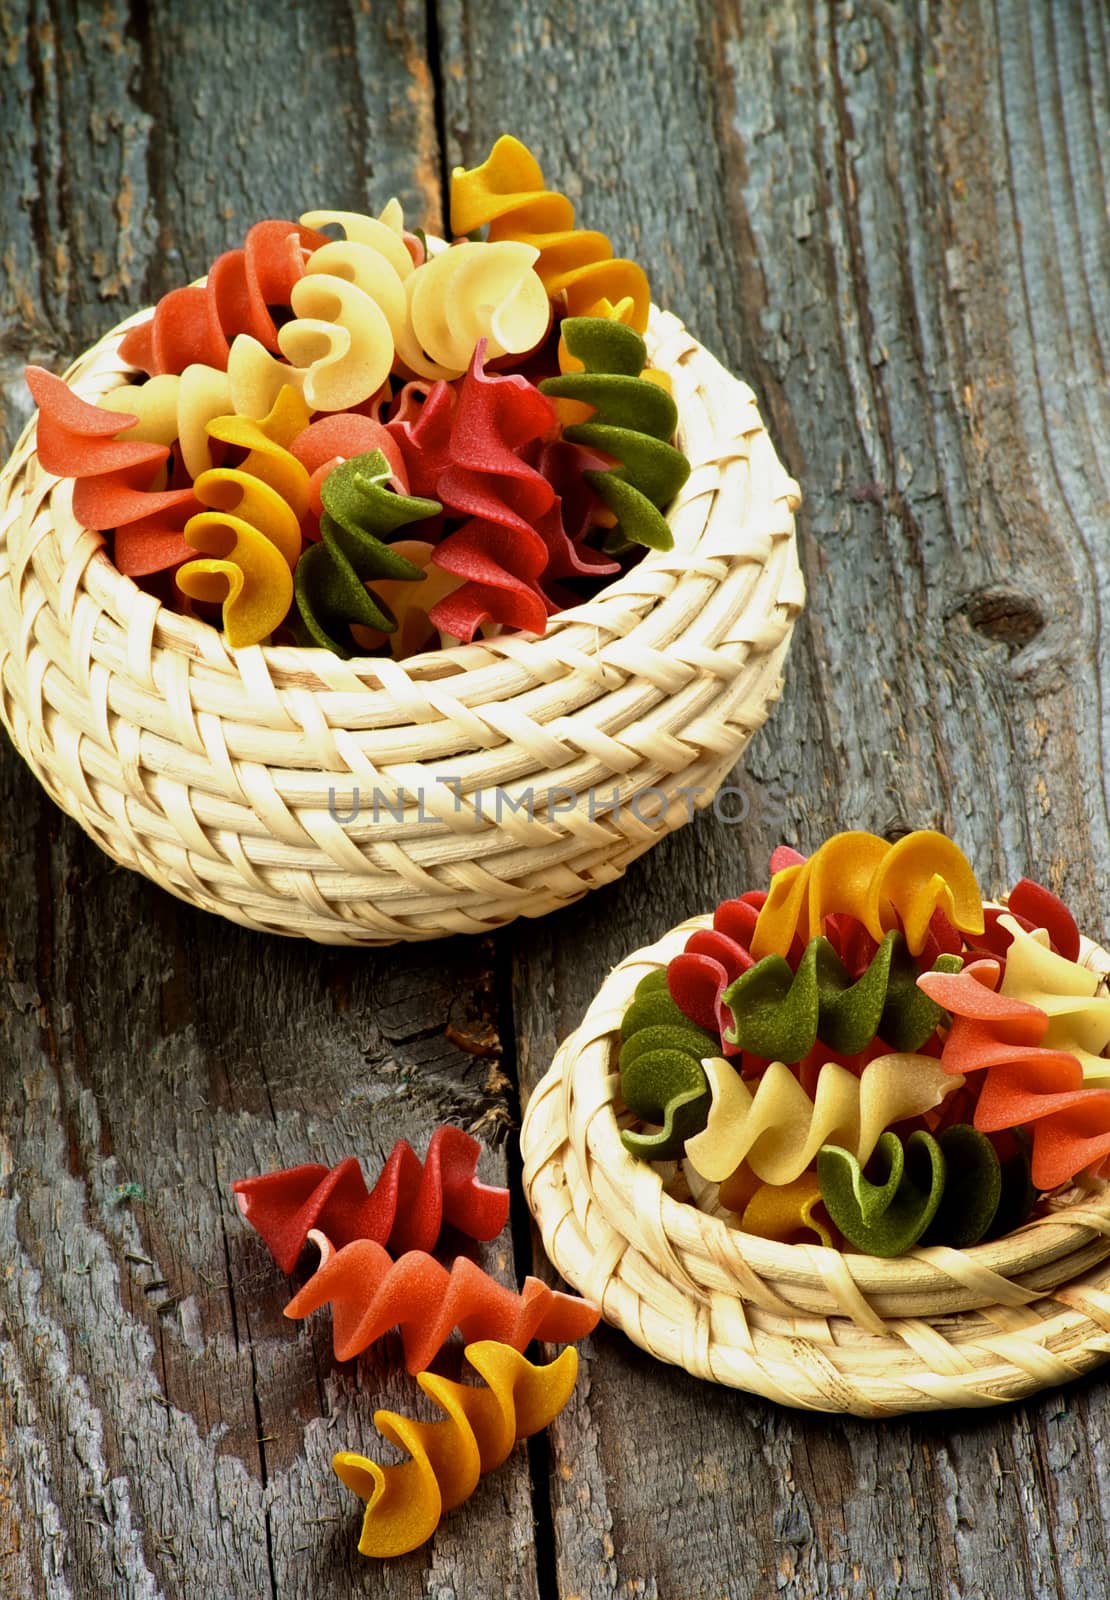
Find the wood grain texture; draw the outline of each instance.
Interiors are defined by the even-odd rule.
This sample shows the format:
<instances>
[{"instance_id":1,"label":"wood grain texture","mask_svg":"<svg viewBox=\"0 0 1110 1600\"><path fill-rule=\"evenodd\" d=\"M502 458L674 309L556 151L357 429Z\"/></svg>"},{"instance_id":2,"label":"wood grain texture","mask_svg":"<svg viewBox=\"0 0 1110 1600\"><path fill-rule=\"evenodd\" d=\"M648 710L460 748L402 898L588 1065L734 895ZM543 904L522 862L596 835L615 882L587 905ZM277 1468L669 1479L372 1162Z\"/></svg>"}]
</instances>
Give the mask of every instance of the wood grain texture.
<instances>
[{"instance_id":1,"label":"wood grain texture","mask_svg":"<svg viewBox=\"0 0 1110 1600\"><path fill-rule=\"evenodd\" d=\"M463 70L445 75L449 160L478 158L503 123L534 144L551 175L573 172L586 219L650 258L657 294L755 385L787 463L806 491L801 527L810 603L790 658L785 701L746 755L736 827L709 816L663 843L628 880L515 938L514 996L520 1084L527 1095L612 963L674 922L763 877L768 850L781 837L809 849L836 826L953 828L992 890L1030 868L1067 894L1094 937L1105 936L1107 837L1100 674L1108 649L1100 626L1110 520L1107 478L1107 14L1099 5L758 5L564 8L555 28L539 6L447 7L443 38ZM885 1597L1077 1594L1106 1560L1103 1493L1094 1465L1107 1447L1105 1384L1095 1381L1003 1413L883 1424L798 1417L668 1371L605 1330L591 1340L586 1383L554 1430L552 1496L560 1595Z\"/></svg>"},{"instance_id":2,"label":"wood grain texture","mask_svg":"<svg viewBox=\"0 0 1110 1600\"><path fill-rule=\"evenodd\" d=\"M496 1065L452 1041L498 1028L492 946L479 942L346 956L254 937L192 912L107 861L46 801L9 747L0 758L0 856L8 871L0 918L5 1004L0 1012L0 1326L0 1594L17 1596L346 1596L364 1593L371 1571L355 1550L360 1507L329 1470L335 1448L373 1446L376 1406L411 1407L418 1392L401 1371L395 1337L362 1362L335 1363L327 1313L298 1326L280 1316L290 1289L230 1201L234 1177L312 1158L330 1163L356 1151L371 1172L400 1136L422 1151L432 1127L443 1119L481 1128L491 1145L482 1174L504 1181L508 1083ZM6 12L0 26L22 101L2 101L16 137L0 139L0 201L11 224L3 357L13 405L4 422L11 443L22 407L18 371L29 356L62 365L106 326L235 244L257 215L298 213L314 202L358 209L395 190L418 209L437 209L439 167L422 6L396 5L385 18L339 4L291 6L245 18L242 6L212 2L129 14L110 5ZM535 1596L530 1476L523 1449L433 1546L376 1575L378 1593ZM511 1246L495 1244L479 1258L510 1282Z\"/></svg>"},{"instance_id":3,"label":"wood grain texture","mask_svg":"<svg viewBox=\"0 0 1110 1600\"><path fill-rule=\"evenodd\" d=\"M1006 1411L876 1424L796 1415L666 1369L605 1328L586 1342L577 1394L549 1434L490 1479L422 1554L374 1567L354 1555L355 1507L326 1467L332 1449L370 1438L373 1407L411 1400L389 1340L372 1360L336 1365L325 1316L297 1329L280 1318L286 1287L228 1202L227 1183L242 1171L357 1149L371 1161L447 1116L488 1134L487 1178L516 1167L499 1135L516 1110L502 1067L526 1095L616 959L760 875L780 837L810 848L836 826L953 828L991 890L1030 868L1067 895L1092 937L1106 939L1110 823L1103 688L1110 578L1110 229L1110 21L1100 0L883 0L544 6L532 1L286 5L248 27L230 0L136 6L0 2L0 201L6 221L0 289L0 420L10 441L27 407L18 371L28 357L59 365L120 317L238 241L250 219L310 204L378 205L392 192L435 222L445 164L480 159L503 127L528 140L592 225L650 264L657 297L755 386L785 461L807 491L801 529L811 606L795 638L784 699L719 808L661 844L623 883L494 941L353 954L267 942L192 912L111 865L47 802L9 749L0 754L0 975L0 1593L34 1597L424 1595L669 1600L1064 1597L1098 1594L1107 1563L1110 1407L1100 1378ZM512 1235L483 1256L508 1280L533 1266L534 1240L518 1212ZM505 1058L477 1060L451 1042L447 1027L500 1029Z\"/></svg>"}]
</instances>

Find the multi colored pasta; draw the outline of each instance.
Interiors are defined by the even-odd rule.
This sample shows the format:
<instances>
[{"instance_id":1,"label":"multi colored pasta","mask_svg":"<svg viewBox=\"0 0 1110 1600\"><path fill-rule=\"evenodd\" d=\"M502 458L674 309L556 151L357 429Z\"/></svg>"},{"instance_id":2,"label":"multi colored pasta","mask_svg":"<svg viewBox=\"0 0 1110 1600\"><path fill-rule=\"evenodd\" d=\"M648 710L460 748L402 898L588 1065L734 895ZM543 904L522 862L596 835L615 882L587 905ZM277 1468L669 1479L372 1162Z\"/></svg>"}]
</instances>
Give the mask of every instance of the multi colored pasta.
<instances>
[{"instance_id":1,"label":"multi colored pasta","mask_svg":"<svg viewBox=\"0 0 1110 1600\"><path fill-rule=\"evenodd\" d=\"M502 140L483 169L455 178L456 201L482 210L489 237L434 241L409 229L396 199L376 215L326 209L258 223L197 282L172 290L118 344L137 379L110 393L103 408L119 419L94 421L96 408L65 407L39 368L28 379L44 398L42 436L53 471L75 479L74 515L106 540L117 567L201 625L220 627L231 651L265 642L321 648L342 656L412 653L507 631L544 635L550 616L588 599L639 556L634 507L653 524L643 543L668 544L658 474L662 462L677 486L685 460L668 441L676 418L666 374L645 370L639 335L649 312L648 280L633 262L615 260L605 237L576 229L567 198L544 191L539 166L522 145ZM592 421L597 443L575 442L531 379L559 370L587 388L595 381L566 346L575 333L566 313L588 312L604 330L596 349L637 350L635 416L669 437L635 442L622 404ZM284 472L282 489L260 475L269 420L293 396L301 414L299 435L276 441L308 470L307 494L298 472ZM393 502L355 503L347 466L377 451L386 457ZM602 442L615 429L628 445L618 464ZM530 187L509 193L501 180L514 172ZM297 530L265 489L273 489L297 518ZM56 450L60 428L77 449Z\"/></svg>"},{"instance_id":2,"label":"multi colored pasta","mask_svg":"<svg viewBox=\"0 0 1110 1600\"><path fill-rule=\"evenodd\" d=\"M270 309L289 305L293 288L303 274L306 258L312 250L327 242L324 236L295 222L267 219L249 228L243 248L228 251L216 259L203 282L169 291L157 304L151 318L127 332L120 344L120 357L153 376L182 373L190 364L199 363L225 371L232 337L245 332L271 351L278 350L278 330Z\"/></svg>"},{"instance_id":3,"label":"multi colored pasta","mask_svg":"<svg viewBox=\"0 0 1110 1600\"><path fill-rule=\"evenodd\" d=\"M932 917L940 909L958 931L975 934L984 930L981 896L969 864L957 846L943 834L920 829L892 845L877 836L860 832L841 833L826 841L810 860L776 873L758 918L750 950L755 960L769 954L787 955L796 936L806 942L822 932L825 918L834 913L856 918L872 938L879 941L891 926L901 925L911 955L922 953Z\"/></svg>"},{"instance_id":4,"label":"multi colored pasta","mask_svg":"<svg viewBox=\"0 0 1110 1600\"><path fill-rule=\"evenodd\" d=\"M830 942L823 937L811 939L795 969L781 956L770 955L746 969L725 991L721 1000L732 1016L725 1041L766 1059L793 1063L803 1060L819 1040L841 1054L853 1055L863 1051L878 1034L896 1052L914 1052L933 1035L946 1014L917 985L918 971L899 931L889 930L863 972L854 980ZM938 961L939 970L958 971L962 964L960 957L942 955Z\"/></svg>"},{"instance_id":5,"label":"multi colored pasta","mask_svg":"<svg viewBox=\"0 0 1110 1600\"><path fill-rule=\"evenodd\" d=\"M860 1162L850 1151L829 1144L818 1155L817 1172L822 1201L834 1223L850 1244L872 1255L899 1256L918 1242L966 1249L990 1233L1002 1200L1003 1184L1002 1166L991 1142L983 1133L965 1125L954 1125L933 1136L918 1128L904 1142L892 1131L883 1132L875 1157L881 1168L869 1179Z\"/></svg>"},{"instance_id":6,"label":"multi colored pasta","mask_svg":"<svg viewBox=\"0 0 1110 1600\"><path fill-rule=\"evenodd\" d=\"M744 1162L763 1183L788 1184L800 1178L826 1144L844 1145L858 1161L865 1165L887 1128L935 1109L961 1083L933 1057L892 1052L869 1062L859 1075L832 1061L821 1067L814 1095L808 1095L795 1075L783 1062L773 1061L756 1081L754 1091L724 1058L706 1058L701 1065L710 1087L711 1103L703 1131L686 1141L686 1157L701 1176L716 1183L731 1176Z\"/></svg>"},{"instance_id":7,"label":"multi colored pasta","mask_svg":"<svg viewBox=\"0 0 1110 1600\"><path fill-rule=\"evenodd\" d=\"M164 444L117 438L139 420L135 415L90 405L74 393L65 382L39 367L25 368L26 381L38 408L36 443L40 465L46 471L74 479L73 508L77 521L93 531L108 531L127 524L172 514L183 506L196 506L192 485L174 489L163 487L171 450Z\"/></svg>"},{"instance_id":8,"label":"multi colored pasta","mask_svg":"<svg viewBox=\"0 0 1110 1600\"><path fill-rule=\"evenodd\" d=\"M724 902L666 966L643 977L621 1025L622 1142L645 1161L681 1160L692 1202L734 1217L734 1226L767 1238L897 1255L919 1243L964 1248L1020 1225L1045 1195L1087 1173L1096 1180L1110 1175L1110 999L1103 979L1078 961L1080 941L1073 917L1056 896L1029 879L1014 887L1010 909L983 905L970 865L950 839L926 829L891 844L866 832L835 835L808 859L782 846L772 856L770 886ZM628 1039L648 1067L641 1092Z\"/></svg>"},{"instance_id":9,"label":"multi colored pasta","mask_svg":"<svg viewBox=\"0 0 1110 1600\"><path fill-rule=\"evenodd\" d=\"M222 606L224 631L232 648L256 644L268 637L287 615L293 594L293 573L301 554L300 520L308 506L308 472L284 445L307 427L307 413L299 394L290 386L281 390L269 415L260 422L238 417L218 418L207 425L208 436L247 452L239 467L214 467L198 476L193 490L205 509L192 516L184 528L185 541L204 555L182 566L175 575L178 588L191 599Z\"/></svg>"}]
</instances>

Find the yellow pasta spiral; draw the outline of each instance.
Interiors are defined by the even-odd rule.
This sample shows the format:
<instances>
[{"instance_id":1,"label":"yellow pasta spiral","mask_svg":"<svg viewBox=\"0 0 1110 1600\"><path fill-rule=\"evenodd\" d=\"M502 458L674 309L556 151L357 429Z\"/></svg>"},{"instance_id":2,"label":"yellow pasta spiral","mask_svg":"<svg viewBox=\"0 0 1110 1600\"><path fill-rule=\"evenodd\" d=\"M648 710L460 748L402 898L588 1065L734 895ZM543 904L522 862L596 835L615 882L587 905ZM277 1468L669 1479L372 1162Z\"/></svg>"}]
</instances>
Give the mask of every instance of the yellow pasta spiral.
<instances>
[{"instance_id":1,"label":"yellow pasta spiral","mask_svg":"<svg viewBox=\"0 0 1110 1600\"><path fill-rule=\"evenodd\" d=\"M293 599L292 571L301 553L300 519L308 508L309 474L286 447L309 423L304 401L291 385L283 389L269 414L259 422L238 415L218 418L208 424L208 436L250 452L237 468L213 468L198 476L193 490L207 509L189 518L183 537L204 555L180 568L175 581L183 593L196 600L221 604L226 641L235 649L260 642L285 618Z\"/></svg>"},{"instance_id":2,"label":"yellow pasta spiral","mask_svg":"<svg viewBox=\"0 0 1110 1600\"><path fill-rule=\"evenodd\" d=\"M486 162L473 169L456 168L452 176L450 206L452 231L465 236L489 224L489 242L512 240L532 245L539 253L536 269L551 299L563 299L571 316L602 315L597 306L604 298L614 306L627 297L634 302L630 323L640 333L647 327L651 288L641 267L631 261L614 257L610 240L602 233L575 228L573 205L565 195L545 189L541 167L528 149L514 137L505 134L496 141Z\"/></svg>"},{"instance_id":3,"label":"yellow pasta spiral","mask_svg":"<svg viewBox=\"0 0 1110 1600\"><path fill-rule=\"evenodd\" d=\"M506 1344L480 1340L467 1346L466 1358L487 1382L483 1389L423 1371L416 1379L421 1388L447 1415L443 1422L427 1423L385 1410L376 1412L374 1421L385 1438L409 1452L411 1459L399 1465L383 1467L358 1453L338 1452L333 1459L334 1471L347 1486L368 1502L358 1549L366 1556L391 1557L416 1549L432 1535L443 1514L466 1501L483 1475L505 1462L516 1440L539 1432L563 1409L573 1389L577 1373L577 1354L570 1346L550 1365L537 1367Z\"/></svg>"},{"instance_id":4,"label":"yellow pasta spiral","mask_svg":"<svg viewBox=\"0 0 1110 1600\"><path fill-rule=\"evenodd\" d=\"M210 422L234 409L228 374L197 362L186 367L180 375L164 374L112 391L98 402L103 408L136 416L137 422L120 435L129 440L139 440L168 447L179 439L185 468L194 479L212 466L207 429ZM257 415L265 415L270 407L268 402Z\"/></svg>"}]
</instances>

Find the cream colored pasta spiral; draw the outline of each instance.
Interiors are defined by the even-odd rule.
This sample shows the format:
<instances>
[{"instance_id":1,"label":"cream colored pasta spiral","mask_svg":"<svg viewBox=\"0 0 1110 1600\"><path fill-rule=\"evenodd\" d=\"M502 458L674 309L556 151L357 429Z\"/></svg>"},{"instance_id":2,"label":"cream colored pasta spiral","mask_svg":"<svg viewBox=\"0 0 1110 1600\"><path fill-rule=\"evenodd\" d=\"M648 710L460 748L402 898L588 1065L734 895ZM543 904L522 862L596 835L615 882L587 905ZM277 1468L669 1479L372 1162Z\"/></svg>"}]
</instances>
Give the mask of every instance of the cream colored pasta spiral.
<instances>
[{"instance_id":1,"label":"cream colored pasta spiral","mask_svg":"<svg viewBox=\"0 0 1110 1600\"><path fill-rule=\"evenodd\" d=\"M729 1177L745 1160L756 1177L770 1184L785 1185L800 1177L825 1143L836 1143L851 1151L863 1163L872 1154L880 1134L890 1125L934 1108L963 1083L962 1077L945 1072L935 1057L893 1052L870 1061L859 1077L831 1061L822 1068L812 1100L788 1066L772 1061L761 1077L754 1093L725 1059L709 1057L701 1062L712 1089L712 1104L705 1130L686 1142L685 1157L699 1175L715 1183Z\"/></svg>"},{"instance_id":2,"label":"cream colored pasta spiral","mask_svg":"<svg viewBox=\"0 0 1110 1600\"><path fill-rule=\"evenodd\" d=\"M550 322L550 307L545 288L534 268L539 252L528 244L507 241L499 243L460 243L434 255L410 274L406 282L410 329L415 345L398 345L398 353L409 368L421 377L455 377L467 369L479 339L486 339L486 359L529 351L543 340Z\"/></svg>"}]
</instances>

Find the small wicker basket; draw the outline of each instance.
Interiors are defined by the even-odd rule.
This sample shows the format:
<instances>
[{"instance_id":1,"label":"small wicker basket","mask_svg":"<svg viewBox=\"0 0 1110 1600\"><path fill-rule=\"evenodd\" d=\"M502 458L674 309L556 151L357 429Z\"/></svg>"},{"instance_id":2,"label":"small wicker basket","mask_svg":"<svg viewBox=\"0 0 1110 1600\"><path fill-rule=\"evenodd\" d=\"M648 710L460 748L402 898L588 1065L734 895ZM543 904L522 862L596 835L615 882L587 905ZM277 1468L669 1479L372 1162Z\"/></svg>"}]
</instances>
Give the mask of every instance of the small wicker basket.
<instances>
[{"instance_id":1,"label":"small wicker basket","mask_svg":"<svg viewBox=\"0 0 1110 1600\"><path fill-rule=\"evenodd\" d=\"M80 528L72 515L72 483L46 474L37 462L32 422L0 479L0 715L15 744L51 795L109 855L188 901L251 928L340 944L372 945L494 929L520 915L539 916L619 877L631 861L709 802L779 692L782 663L804 595L793 531L799 492L778 461L749 388L729 375L671 315L653 310L647 340L651 361L671 374L691 476L668 513L676 547L648 557L591 601L554 617L543 640L511 635L396 662L285 647L230 650L218 629L167 610L113 568L100 535ZM76 363L68 376L78 394L93 403L132 372L117 356L121 334L149 312L123 323Z\"/></svg>"},{"instance_id":2,"label":"small wicker basket","mask_svg":"<svg viewBox=\"0 0 1110 1600\"><path fill-rule=\"evenodd\" d=\"M694 1374L795 1407L876 1417L911 1411L1003 1403L1077 1376L1110 1356L1110 1189L1054 1198L1051 1211L1000 1239L967 1249L920 1247L893 1261L803 1244L788 1245L742 1233L718 1215L670 1197L656 1168L631 1156L620 1141L617 1060L620 1022L639 981L682 950L689 935L712 921L698 916L621 962L606 980L576 1032L565 1041L528 1104L521 1135L525 1189L549 1256L562 1275L643 1349ZM1110 970L1110 953L1084 940L1080 960L1105 976Z\"/></svg>"}]
</instances>

